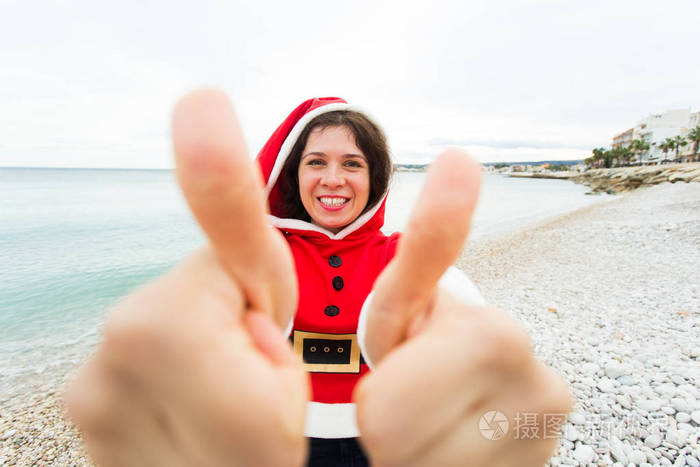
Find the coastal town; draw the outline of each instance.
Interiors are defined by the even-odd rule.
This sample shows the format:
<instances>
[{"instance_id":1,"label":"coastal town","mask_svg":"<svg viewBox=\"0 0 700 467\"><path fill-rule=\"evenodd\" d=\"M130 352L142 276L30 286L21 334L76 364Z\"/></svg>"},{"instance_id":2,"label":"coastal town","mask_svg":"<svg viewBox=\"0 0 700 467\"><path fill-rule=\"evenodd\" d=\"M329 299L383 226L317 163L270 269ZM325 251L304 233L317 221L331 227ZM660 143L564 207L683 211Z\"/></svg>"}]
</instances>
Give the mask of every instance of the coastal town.
<instances>
[{"instance_id":1,"label":"coastal town","mask_svg":"<svg viewBox=\"0 0 700 467\"><path fill-rule=\"evenodd\" d=\"M591 187L590 194L603 193L613 194L667 182L700 182L700 112L692 112L687 108L670 110L657 114L651 114L637 122L634 126L614 136L609 149L602 147L592 149L592 155L582 160L499 163L484 163L484 171L519 178L543 178L569 180ZM419 172L426 170L427 164L396 164L396 171Z\"/></svg>"}]
</instances>

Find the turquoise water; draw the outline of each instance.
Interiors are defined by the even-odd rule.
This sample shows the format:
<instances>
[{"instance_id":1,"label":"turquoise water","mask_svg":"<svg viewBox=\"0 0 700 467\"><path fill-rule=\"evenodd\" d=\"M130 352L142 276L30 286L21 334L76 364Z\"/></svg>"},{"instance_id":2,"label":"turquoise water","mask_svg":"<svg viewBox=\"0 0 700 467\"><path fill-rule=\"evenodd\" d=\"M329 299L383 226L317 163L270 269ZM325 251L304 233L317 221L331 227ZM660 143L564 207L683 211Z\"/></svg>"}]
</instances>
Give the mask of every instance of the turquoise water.
<instances>
[{"instance_id":1,"label":"turquoise water","mask_svg":"<svg viewBox=\"0 0 700 467\"><path fill-rule=\"evenodd\" d=\"M187 209L171 171L42 169L0 169L0 356L0 397L53 381L75 366L99 340L99 327L109 306L133 288L173 266L205 240ZM473 226L472 239L504 232L541 219L600 201L600 197L583 196L587 188L566 181L513 179L487 174ZM399 173L394 181L388 203L385 231L402 230L424 178L423 173Z\"/></svg>"}]
</instances>

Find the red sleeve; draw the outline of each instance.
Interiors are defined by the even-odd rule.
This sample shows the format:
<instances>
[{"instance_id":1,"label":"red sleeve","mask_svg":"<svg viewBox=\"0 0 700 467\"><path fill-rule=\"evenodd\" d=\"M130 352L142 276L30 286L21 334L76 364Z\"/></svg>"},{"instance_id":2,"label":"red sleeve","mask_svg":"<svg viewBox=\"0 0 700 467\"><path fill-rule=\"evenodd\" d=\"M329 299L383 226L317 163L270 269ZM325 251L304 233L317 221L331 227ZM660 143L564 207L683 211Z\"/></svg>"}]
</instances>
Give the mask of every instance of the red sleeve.
<instances>
[{"instance_id":1,"label":"red sleeve","mask_svg":"<svg viewBox=\"0 0 700 467\"><path fill-rule=\"evenodd\" d=\"M385 266L392 260L395 255L401 233L397 232L391 235L386 239L385 248Z\"/></svg>"}]
</instances>

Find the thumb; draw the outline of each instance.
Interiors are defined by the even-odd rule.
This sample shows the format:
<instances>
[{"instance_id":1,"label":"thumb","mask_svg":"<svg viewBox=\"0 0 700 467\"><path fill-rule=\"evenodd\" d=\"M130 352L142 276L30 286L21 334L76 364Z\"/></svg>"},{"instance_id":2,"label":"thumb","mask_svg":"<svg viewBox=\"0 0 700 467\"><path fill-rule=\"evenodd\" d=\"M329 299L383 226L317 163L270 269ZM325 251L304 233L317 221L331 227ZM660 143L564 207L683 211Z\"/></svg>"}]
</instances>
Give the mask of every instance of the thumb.
<instances>
[{"instance_id":1,"label":"thumb","mask_svg":"<svg viewBox=\"0 0 700 467\"><path fill-rule=\"evenodd\" d=\"M481 178L481 168L479 163L465 153L457 150L448 150L441 154L429 168L420 196L414 207L406 230L399 243L396 255L378 278L374 288L375 295L368 311L365 346L375 364L393 348L404 340L408 326L417 313L429 306L439 279L460 253L468 234L479 193Z\"/></svg>"}]
</instances>

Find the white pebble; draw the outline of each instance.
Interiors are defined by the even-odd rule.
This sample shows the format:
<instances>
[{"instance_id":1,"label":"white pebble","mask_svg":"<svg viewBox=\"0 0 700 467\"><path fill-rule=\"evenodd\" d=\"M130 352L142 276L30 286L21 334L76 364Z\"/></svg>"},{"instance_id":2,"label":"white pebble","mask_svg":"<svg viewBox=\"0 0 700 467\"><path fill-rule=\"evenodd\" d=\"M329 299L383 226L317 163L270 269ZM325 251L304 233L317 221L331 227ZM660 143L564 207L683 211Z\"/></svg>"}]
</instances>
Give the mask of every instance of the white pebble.
<instances>
[{"instance_id":1,"label":"white pebble","mask_svg":"<svg viewBox=\"0 0 700 467\"><path fill-rule=\"evenodd\" d=\"M616 396L616 400L620 405L621 406L626 409L630 409L631 407L631 401L630 397L624 394Z\"/></svg>"},{"instance_id":2,"label":"white pebble","mask_svg":"<svg viewBox=\"0 0 700 467\"><path fill-rule=\"evenodd\" d=\"M633 451L629 457L629 461L634 464L638 465L643 463L647 461L647 457L643 452L635 450L636 451Z\"/></svg>"},{"instance_id":3,"label":"white pebble","mask_svg":"<svg viewBox=\"0 0 700 467\"><path fill-rule=\"evenodd\" d=\"M585 362L587 363L583 363L580 367L580 371L585 374L590 376L596 374L600 369L599 365L595 364L597 363Z\"/></svg>"},{"instance_id":4,"label":"white pebble","mask_svg":"<svg viewBox=\"0 0 700 467\"><path fill-rule=\"evenodd\" d=\"M658 456L653 450L646 446L642 446L642 449L644 453L645 453L647 457L647 461L652 464L654 464L658 463Z\"/></svg>"},{"instance_id":5,"label":"white pebble","mask_svg":"<svg viewBox=\"0 0 700 467\"><path fill-rule=\"evenodd\" d=\"M612 436L609 441L610 451L611 455L618 461L623 464L627 464L628 462L624 452L624 446L620 440L616 437Z\"/></svg>"},{"instance_id":6,"label":"white pebble","mask_svg":"<svg viewBox=\"0 0 700 467\"><path fill-rule=\"evenodd\" d=\"M611 379L601 379L597 384L598 389L599 388L601 392L606 393L612 393L616 392L614 383L613 383Z\"/></svg>"},{"instance_id":7,"label":"white pebble","mask_svg":"<svg viewBox=\"0 0 700 467\"><path fill-rule=\"evenodd\" d=\"M679 398L674 398L670 400L670 405L679 412L688 412L689 410L689 406L685 399Z\"/></svg>"},{"instance_id":8,"label":"white pebble","mask_svg":"<svg viewBox=\"0 0 700 467\"><path fill-rule=\"evenodd\" d=\"M638 408L644 410L648 412L653 412L657 411L662 407L663 403L662 401L658 399L646 400L642 399L637 401L636 404Z\"/></svg>"},{"instance_id":9,"label":"white pebble","mask_svg":"<svg viewBox=\"0 0 700 467\"><path fill-rule=\"evenodd\" d=\"M685 431L673 429L669 429L666 435L665 441L681 448L685 443L687 438L687 434Z\"/></svg>"},{"instance_id":10,"label":"white pebble","mask_svg":"<svg viewBox=\"0 0 700 467\"><path fill-rule=\"evenodd\" d=\"M593 462L595 458L595 453L594 449L590 446L582 444L575 449L573 454L575 458L580 464L587 465Z\"/></svg>"},{"instance_id":11,"label":"white pebble","mask_svg":"<svg viewBox=\"0 0 700 467\"><path fill-rule=\"evenodd\" d=\"M653 449L656 448L661 445L662 441L662 437L656 434L653 434L649 436L644 440L644 444L648 447Z\"/></svg>"},{"instance_id":12,"label":"white pebble","mask_svg":"<svg viewBox=\"0 0 700 467\"><path fill-rule=\"evenodd\" d=\"M580 438L580 435L578 431L575 427L571 425L566 425L564 435L566 439L573 442Z\"/></svg>"},{"instance_id":13,"label":"white pebble","mask_svg":"<svg viewBox=\"0 0 700 467\"><path fill-rule=\"evenodd\" d=\"M686 383L685 379L682 376L674 374L669 378L677 385L682 385Z\"/></svg>"},{"instance_id":14,"label":"white pebble","mask_svg":"<svg viewBox=\"0 0 700 467\"><path fill-rule=\"evenodd\" d=\"M573 412L568 415L568 420L572 423L578 425L582 425L586 423L586 417L583 413L579 412Z\"/></svg>"},{"instance_id":15,"label":"white pebble","mask_svg":"<svg viewBox=\"0 0 700 467\"><path fill-rule=\"evenodd\" d=\"M673 415L677 412L676 411L673 407L667 406L663 406L665 407L661 407L661 411L668 415Z\"/></svg>"},{"instance_id":16,"label":"white pebble","mask_svg":"<svg viewBox=\"0 0 700 467\"><path fill-rule=\"evenodd\" d=\"M4 440L3 441L8 439L15 435L17 432L17 430L15 429L9 429L11 430L7 430L0 438L0 440Z\"/></svg>"},{"instance_id":17,"label":"white pebble","mask_svg":"<svg viewBox=\"0 0 700 467\"><path fill-rule=\"evenodd\" d=\"M691 413L691 417L694 422L700 425L700 410L696 410L698 411L694 411Z\"/></svg>"},{"instance_id":18,"label":"white pebble","mask_svg":"<svg viewBox=\"0 0 700 467\"><path fill-rule=\"evenodd\" d=\"M675 386L671 384L666 383L658 386L654 388L654 390L657 394L664 395L668 397L672 397L676 392L676 390Z\"/></svg>"},{"instance_id":19,"label":"white pebble","mask_svg":"<svg viewBox=\"0 0 700 467\"><path fill-rule=\"evenodd\" d=\"M678 430L683 431L687 433L693 433L695 430L692 425L691 425L687 423L678 423L677 428Z\"/></svg>"},{"instance_id":20,"label":"white pebble","mask_svg":"<svg viewBox=\"0 0 700 467\"><path fill-rule=\"evenodd\" d=\"M614 361L607 364L605 368L605 374L610 378L614 379L627 374L631 374L631 367L627 366Z\"/></svg>"}]
</instances>

